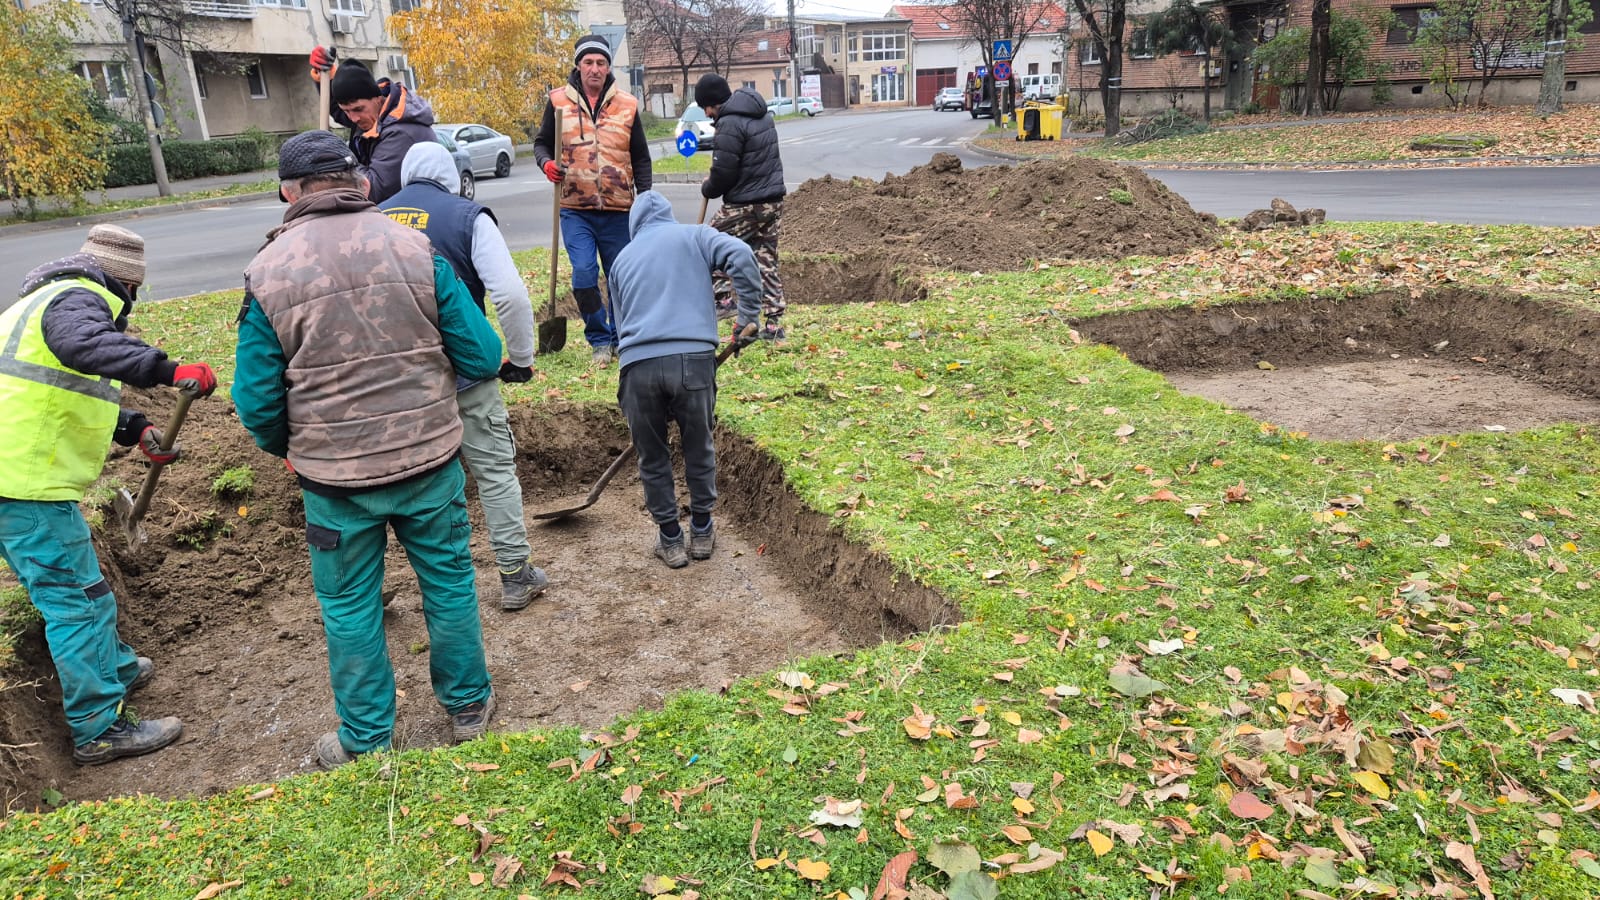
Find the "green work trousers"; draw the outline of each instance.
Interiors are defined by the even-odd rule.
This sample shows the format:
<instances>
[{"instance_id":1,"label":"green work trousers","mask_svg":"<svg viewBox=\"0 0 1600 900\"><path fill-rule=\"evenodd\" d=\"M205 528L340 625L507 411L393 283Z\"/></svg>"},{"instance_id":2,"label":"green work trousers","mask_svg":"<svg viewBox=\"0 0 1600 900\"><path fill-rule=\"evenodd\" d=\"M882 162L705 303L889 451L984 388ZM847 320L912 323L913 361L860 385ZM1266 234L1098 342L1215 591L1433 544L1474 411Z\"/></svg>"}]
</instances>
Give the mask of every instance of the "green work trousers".
<instances>
[{"instance_id":1,"label":"green work trousers","mask_svg":"<svg viewBox=\"0 0 1600 900\"><path fill-rule=\"evenodd\" d=\"M328 644L330 674L340 726L338 734L343 748L356 754L390 746L396 711L394 676L387 649L381 597L388 529L392 527L418 578L430 644L430 675L436 698L450 714L487 699L490 691L469 542L470 534L462 466L453 460L435 473L341 498L304 492L311 569Z\"/></svg>"}]
</instances>

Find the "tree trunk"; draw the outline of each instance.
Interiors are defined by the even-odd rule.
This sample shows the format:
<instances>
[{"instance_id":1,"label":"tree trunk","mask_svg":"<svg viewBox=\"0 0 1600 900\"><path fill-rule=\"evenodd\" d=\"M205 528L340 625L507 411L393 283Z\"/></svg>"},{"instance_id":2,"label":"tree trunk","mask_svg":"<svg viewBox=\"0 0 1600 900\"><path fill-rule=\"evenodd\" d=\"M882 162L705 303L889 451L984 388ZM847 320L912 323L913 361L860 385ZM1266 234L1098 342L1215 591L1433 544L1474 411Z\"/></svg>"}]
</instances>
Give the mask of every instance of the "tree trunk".
<instances>
[{"instance_id":1,"label":"tree trunk","mask_svg":"<svg viewBox=\"0 0 1600 900\"><path fill-rule=\"evenodd\" d=\"M1203 120L1208 124L1211 120L1211 93L1212 83L1210 71L1213 48L1208 47L1202 78L1203 90Z\"/></svg>"},{"instance_id":2,"label":"tree trunk","mask_svg":"<svg viewBox=\"0 0 1600 900\"><path fill-rule=\"evenodd\" d=\"M1565 77L1565 54L1570 12L1568 0L1550 0L1545 37L1545 49L1542 78L1535 110L1537 115L1547 116L1561 111Z\"/></svg>"},{"instance_id":3,"label":"tree trunk","mask_svg":"<svg viewBox=\"0 0 1600 900\"><path fill-rule=\"evenodd\" d=\"M1106 138L1115 137L1120 131L1120 103L1122 94L1124 62L1124 35L1126 23L1126 2L1113 2L1109 11L1106 32L1106 56L1103 66L1107 89L1105 100Z\"/></svg>"},{"instance_id":4,"label":"tree trunk","mask_svg":"<svg viewBox=\"0 0 1600 900\"><path fill-rule=\"evenodd\" d=\"M131 75L133 83L129 88L136 97L146 132L152 167L159 196L166 197L172 194L165 165L160 136L154 117L151 105L152 101L146 90L146 72L142 51L142 42L137 35L131 13L131 6L129 14L123 24L127 50L132 70Z\"/></svg>"},{"instance_id":5,"label":"tree trunk","mask_svg":"<svg viewBox=\"0 0 1600 900\"><path fill-rule=\"evenodd\" d=\"M689 66L684 64L680 63L680 70L683 89L682 98L692 103L692 97L690 93L690 89L688 79ZM682 109L686 109L689 103L685 102Z\"/></svg>"},{"instance_id":6,"label":"tree trunk","mask_svg":"<svg viewBox=\"0 0 1600 900\"><path fill-rule=\"evenodd\" d=\"M1308 116L1321 116L1323 112L1323 91L1325 84L1329 50L1331 23L1331 0L1315 0L1312 9L1311 32L1307 71L1307 94L1305 100L1304 114Z\"/></svg>"}]
</instances>

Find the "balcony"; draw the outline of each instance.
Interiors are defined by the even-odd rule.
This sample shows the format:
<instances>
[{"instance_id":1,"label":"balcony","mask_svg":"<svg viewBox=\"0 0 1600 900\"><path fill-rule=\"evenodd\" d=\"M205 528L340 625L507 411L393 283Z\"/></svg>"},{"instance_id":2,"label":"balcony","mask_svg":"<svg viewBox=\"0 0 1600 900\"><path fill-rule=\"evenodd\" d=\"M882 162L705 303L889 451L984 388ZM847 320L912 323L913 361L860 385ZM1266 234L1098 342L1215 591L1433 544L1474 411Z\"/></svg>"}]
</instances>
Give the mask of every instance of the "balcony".
<instances>
[{"instance_id":1,"label":"balcony","mask_svg":"<svg viewBox=\"0 0 1600 900\"><path fill-rule=\"evenodd\" d=\"M254 9L251 0L185 0L184 7L189 14L204 17L236 19L253 19Z\"/></svg>"}]
</instances>

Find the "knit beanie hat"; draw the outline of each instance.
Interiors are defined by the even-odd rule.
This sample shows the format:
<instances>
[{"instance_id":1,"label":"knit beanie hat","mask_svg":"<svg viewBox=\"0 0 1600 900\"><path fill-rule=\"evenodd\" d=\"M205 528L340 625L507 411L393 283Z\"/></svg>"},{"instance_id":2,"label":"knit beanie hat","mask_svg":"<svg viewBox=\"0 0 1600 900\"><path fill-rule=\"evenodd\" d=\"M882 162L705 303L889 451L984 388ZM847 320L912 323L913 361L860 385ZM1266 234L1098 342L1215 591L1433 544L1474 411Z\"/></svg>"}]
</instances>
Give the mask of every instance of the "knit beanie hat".
<instances>
[{"instance_id":1,"label":"knit beanie hat","mask_svg":"<svg viewBox=\"0 0 1600 900\"><path fill-rule=\"evenodd\" d=\"M383 92L371 72L358 60L350 60L339 63L331 84L331 98L335 106L382 96Z\"/></svg>"},{"instance_id":2,"label":"knit beanie hat","mask_svg":"<svg viewBox=\"0 0 1600 900\"><path fill-rule=\"evenodd\" d=\"M321 130L312 130L295 135L284 142L280 149L278 172L280 180L298 179L313 175L328 174L346 171L356 167L357 161L345 143L329 131Z\"/></svg>"},{"instance_id":3,"label":"knit beanie hat","mask_svg":"<svg viewBox=\"0 0 1600 900\"><path fill-rule=\"evenodd\" d=\"M701 77L695 85L694 92L695 102L703 109L712 106L719 106L729 100L731 96L731 90L726 80L721 76L715 73L707 73Z\"/></svg>"},{"instance_id":4,"label":"knit beanie hat","mask_svg":"<svg viewBox=\"0 0 1600 900\"><path fill-rule=\"evenodd\" d=\"M136 287L143 284L145 279L145 241L140 235L115 225L99 224L92 227L79 252L91 255L106 275L124 283Z\"/></svg>"},{"instance_id":5,"label":"knit beanie hat","mask_svg":"<svg viewBox=\"0 0 1600 900\"><path fill-rule=\"evenodd\" d=\"M580 37L575 43L574 58L575 65L588 53L599 53L603 55L609 65L612 61L612 52L608 41L602 36L591 34Z\"/></svg>"}]
</instances>

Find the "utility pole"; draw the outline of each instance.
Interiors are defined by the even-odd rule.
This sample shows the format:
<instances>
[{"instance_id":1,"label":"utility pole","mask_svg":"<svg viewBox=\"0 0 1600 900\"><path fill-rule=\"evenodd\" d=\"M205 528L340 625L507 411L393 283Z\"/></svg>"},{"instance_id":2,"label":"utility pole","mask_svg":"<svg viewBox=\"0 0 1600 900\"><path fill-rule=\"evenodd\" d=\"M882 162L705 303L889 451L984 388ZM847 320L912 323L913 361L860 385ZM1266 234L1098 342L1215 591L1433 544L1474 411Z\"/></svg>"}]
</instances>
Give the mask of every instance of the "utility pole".
<instances>
[{"instance_id":1,"label":"utility pole","mask_svg":"<svg viewBox=\"0 0 1600 900\"><path fill-rule=\"evenodd\" d=\"M795 111L798 111L799 85L799 73L795 0L788 0L788 22L790 66L790 79L789 96L796 101Z\"/></svg>"},{"instance_id":2,"label":"utility pole","mask_svg":"<svg viewBox=\"0 0 1600 900\"><path fill-rule=\"evenodd\" d=\"M126 0L123 10L122 24L128 54L132 67L130 91L136 95L146 132L153 171L160 196L167 197L171 194L158 128L152 109L153 100L147 93L147 75L143 58L144 41L136 30L133 0Z\"/></svg>"}]
</instances>

